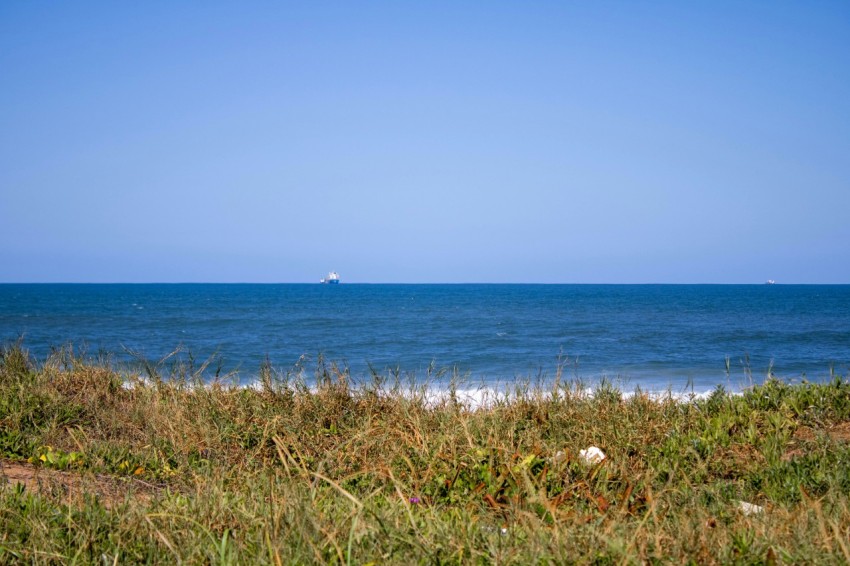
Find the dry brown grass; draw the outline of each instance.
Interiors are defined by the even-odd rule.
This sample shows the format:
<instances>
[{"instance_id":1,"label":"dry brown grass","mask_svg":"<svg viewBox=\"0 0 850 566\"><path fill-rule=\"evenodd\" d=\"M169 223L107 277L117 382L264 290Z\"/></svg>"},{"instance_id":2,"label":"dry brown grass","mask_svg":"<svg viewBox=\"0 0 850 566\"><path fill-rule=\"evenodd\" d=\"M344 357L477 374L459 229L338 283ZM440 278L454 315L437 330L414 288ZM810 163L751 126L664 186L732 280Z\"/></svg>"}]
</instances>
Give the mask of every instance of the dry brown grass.
<instances>
[{"instance_id":1,"label":"dry brown grass","mask_svg":"<svg viewBox=\"0 0 850 566\"><path fill-rule=\"evenodd\" d=\"M449 395L439 400L392 380L353 385L350 375L332 366L309 382L298 376L270 376L254 390L175 376L121 376L109 368L63 355L39 366L13 347L0 359L0 446L9 483L0 494L0 561L99 561L108 560L156 562L370 562L626 563L646 561L716 563L850 562L846 541L850 534L848 429L850 388L846 381L790 387L774 381L737 397L719 391L707 400L688 402L639 394L627 398L605 383L589 396L577 382L544 389L517 384L515 392L476 409ZM609 457L599 465L584 464L578 452L591 444L601 447ZM741 510L740 500L763 506L764 512L748 515Z\"/></svg>"}]
</instances>

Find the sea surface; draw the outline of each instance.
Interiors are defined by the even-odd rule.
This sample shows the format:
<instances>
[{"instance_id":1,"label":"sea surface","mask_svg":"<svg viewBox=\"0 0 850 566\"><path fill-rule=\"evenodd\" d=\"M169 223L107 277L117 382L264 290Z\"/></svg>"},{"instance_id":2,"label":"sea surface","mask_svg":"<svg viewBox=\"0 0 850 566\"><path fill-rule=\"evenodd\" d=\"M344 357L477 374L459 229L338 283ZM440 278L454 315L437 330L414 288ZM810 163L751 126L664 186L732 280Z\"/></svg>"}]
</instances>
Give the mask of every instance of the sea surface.
<instances>
[{"instance_id":1,"label":"sea surface","mask_svg":"<svg viewBox=\"0 0 850 566\"><path fill-rule=\"evenodd\" d=\"M553 379L560 364L566 377L577 377L591 383L606 377L626 389L706 392L719 384L735 390L764 380L768 373L787 380L828 380L832 372L847 377L850 364L850 285L412 285L343 283L339 285L295 284L0 284L0 340L7 344L21 337L28 351L42 362L52 349L69 345L92 356L111 354L113 363L132 365L142 357L155 363L179 347L181 352L162 365L192 356L197 362L214 356L224 371L236 371L243 382L254 379L265 359L278 371L311 371L320 357L349 367L355 379L367 377L372 370L385 374L394 370L414 379L424 379L428 366L458 372L476 382L494 384L523 379Z\"/></svg>"}]
</instances>

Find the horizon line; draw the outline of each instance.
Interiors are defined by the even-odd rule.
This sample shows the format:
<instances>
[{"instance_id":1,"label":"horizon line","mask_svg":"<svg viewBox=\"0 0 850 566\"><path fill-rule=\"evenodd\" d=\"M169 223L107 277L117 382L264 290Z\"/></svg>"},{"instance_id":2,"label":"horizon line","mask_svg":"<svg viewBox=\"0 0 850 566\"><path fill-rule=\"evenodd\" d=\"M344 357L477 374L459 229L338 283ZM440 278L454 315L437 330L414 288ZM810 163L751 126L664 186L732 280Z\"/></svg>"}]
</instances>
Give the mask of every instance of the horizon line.
<instances>
[{"instance_id":1,"label":"horizon line","mask_svg":"<svg viewBox=\"0 0 850 566\"><path fill-rule=\"evenodd\" d=\"M531 281L521 282L498 282L476 281L453 282L449 281L439 282L359 281L340 283L344 285L552 285L665 285L751 285L755 286L794 285L850 285L850 283L826 282L792 282L788 283L770 282L666 282L661 281L649 282L535 282ZM313 285L326 286L318 282L291 281L0 281L0 285Z\"/></svg>"}]
</instances>

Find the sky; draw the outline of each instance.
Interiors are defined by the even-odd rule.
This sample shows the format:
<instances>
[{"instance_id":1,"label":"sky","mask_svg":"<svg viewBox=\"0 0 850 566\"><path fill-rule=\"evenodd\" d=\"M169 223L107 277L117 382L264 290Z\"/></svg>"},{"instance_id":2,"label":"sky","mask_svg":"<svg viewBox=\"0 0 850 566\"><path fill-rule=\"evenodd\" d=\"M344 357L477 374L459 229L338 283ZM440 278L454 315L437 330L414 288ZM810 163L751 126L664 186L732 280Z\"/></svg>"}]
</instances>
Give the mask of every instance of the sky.
<instances>
[{"instance_id":1,"label":"sky","mask_svg":"<svg viewBox=\"0 0 850 566\"><path fill-rule=\"evenodd\" d=\"M0 2L0 282L314 282L336 269L344 282L384 283L764 283L850 283L850 2L497 2L27 2Z\"/></svg>"}]
</instances>

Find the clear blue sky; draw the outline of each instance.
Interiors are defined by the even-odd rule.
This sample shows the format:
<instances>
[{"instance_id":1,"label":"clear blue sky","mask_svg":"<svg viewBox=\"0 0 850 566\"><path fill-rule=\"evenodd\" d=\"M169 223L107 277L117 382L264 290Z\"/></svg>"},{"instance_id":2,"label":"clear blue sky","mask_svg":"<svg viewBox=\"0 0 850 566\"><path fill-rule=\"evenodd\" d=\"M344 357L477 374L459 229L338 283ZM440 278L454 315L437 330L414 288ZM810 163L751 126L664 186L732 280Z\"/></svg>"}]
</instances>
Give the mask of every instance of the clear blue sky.
<instances>
[{"instance_id":1,"label":"clear blue sky","mask_svg":"<svg viewBox=\"0 0 850 566\"><path fill-rule=\"evenodd\" d=\"M850 2L699 2L120 2L0 2L0 282L117 282L184 281L313 282L335 268L347 282L764 282L850 283Z\"/></svg>"}]
</instances>

